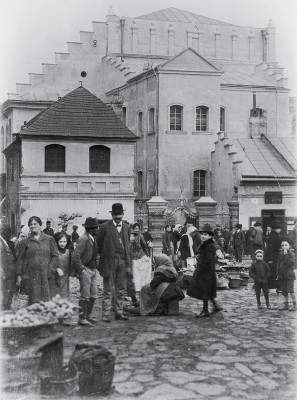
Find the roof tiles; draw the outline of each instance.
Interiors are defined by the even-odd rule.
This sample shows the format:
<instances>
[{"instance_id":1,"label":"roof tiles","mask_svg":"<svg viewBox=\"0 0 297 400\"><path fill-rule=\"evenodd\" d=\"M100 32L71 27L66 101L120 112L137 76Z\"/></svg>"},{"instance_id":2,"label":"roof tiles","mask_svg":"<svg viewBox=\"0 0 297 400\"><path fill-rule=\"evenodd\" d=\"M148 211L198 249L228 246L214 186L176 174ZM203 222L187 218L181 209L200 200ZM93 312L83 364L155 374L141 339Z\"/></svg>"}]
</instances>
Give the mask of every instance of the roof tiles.
<instances>
[{"instance_id":1,"label":"roof tiles","mask_svg":"<svg viewBox=\"0 0 297 400\"><path fill-rule=\"evenodd\" d=\"M87 137L93 137L111 139L136 139L136 135L129 130L115 113L111 107L107 105L86 89L82 87L77 88L57 101L50 107L33 118L21 131L22 135L30 134L43 135L61 135Z\"/></svg>"}]
</instances>

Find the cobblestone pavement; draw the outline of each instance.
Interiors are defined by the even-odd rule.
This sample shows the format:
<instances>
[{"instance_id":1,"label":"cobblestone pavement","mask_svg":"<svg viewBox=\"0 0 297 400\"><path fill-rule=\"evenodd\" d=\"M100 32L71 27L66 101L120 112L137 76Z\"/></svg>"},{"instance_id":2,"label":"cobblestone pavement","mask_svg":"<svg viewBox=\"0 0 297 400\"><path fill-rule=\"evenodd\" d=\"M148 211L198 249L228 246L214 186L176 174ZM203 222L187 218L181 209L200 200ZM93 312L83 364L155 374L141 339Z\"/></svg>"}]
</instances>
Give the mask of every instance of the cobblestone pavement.
<instances>
[{"instance_id":1,"label":"cobblestone pavement","mask_svg":"<svg viewBox=\"0 0 297 400\"><path fill-rule=\"evenodd\" d=\"M278 308L282 301L281 296L271 293L271 311L264 308L258 311L251 283L246 287L220 291L217 298L224 307L224 311L214 314L209 318L198 319L193 316L201 311L201 303L187 296L180 304L180 315L168 317L145 317L133 316L127 321L113 321L109 323L98 322L93 328L74 326L64 328L64 356L67 361L73 351L75 343L85 340L95 340L112 351L117 356L112 392L107 396L100 396L100 399L178 400L178 399L201 400L209 399L234 400L248 399L257 400L296 399L297 385L294 381L296 374L296 328L297 312L279 311ZM37 399L41 396L21 396L22 399ZM100 300L94 311L100 316ZM80 399L88 399L77 395L71 398Z\"/></svg>"}]
</instances>

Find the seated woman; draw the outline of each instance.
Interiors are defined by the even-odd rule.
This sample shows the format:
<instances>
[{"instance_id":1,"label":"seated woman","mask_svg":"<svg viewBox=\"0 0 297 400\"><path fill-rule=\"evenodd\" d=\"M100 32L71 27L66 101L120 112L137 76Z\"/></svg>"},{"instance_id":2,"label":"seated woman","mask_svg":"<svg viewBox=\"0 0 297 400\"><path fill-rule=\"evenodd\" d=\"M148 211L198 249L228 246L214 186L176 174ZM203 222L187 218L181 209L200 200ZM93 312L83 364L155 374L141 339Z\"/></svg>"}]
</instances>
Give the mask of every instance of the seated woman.
<instances>
[{"instance_id":1,"label":"seated woman","mask_svg":"<svg viewBox=\"0 0 297 400\"><path fill-rule=\"evenodd\" d=\"M176 283L177 277L177 273L169 256L163 254L155 257L155 269L154 276L151 282L141 288L140 295L140 315L144 316L153 315L166 315L168 312L168 303L173 300L182 300L185 296L180 288Z\"/></svg>"}]
</instances>

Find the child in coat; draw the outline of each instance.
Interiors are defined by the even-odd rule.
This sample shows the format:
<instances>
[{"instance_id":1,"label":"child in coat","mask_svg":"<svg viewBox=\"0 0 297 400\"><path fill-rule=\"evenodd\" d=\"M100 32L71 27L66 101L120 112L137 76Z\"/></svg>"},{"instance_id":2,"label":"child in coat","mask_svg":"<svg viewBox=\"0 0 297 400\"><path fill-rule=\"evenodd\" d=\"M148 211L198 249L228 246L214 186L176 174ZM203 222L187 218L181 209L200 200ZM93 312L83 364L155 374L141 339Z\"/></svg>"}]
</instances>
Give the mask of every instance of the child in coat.
<instances>
[{"instance_id":1,"label":"child in coat","mask_svg":"<svg viewBox=\"0 0 297 400\"><path fill-rule=\"evenodd\" d=\"M285 310L296 311L296 299L294 291L294 286L295 274L294 272L295 256L293 252L290 248L290 244L287 240L283 240L281 244L281 248L278 260L277 268L276 272L278 280L281 282L281 290L284 297L284 306L279 310ZM289 309L288 300L288 294L290 294L293 302L293 306Z\"/></svg>"},{"instance_id":2,"label":"child in coat","mask_svg":"<svg viewBox=\"0 0 297 400\"><path fill-rule=\"evenodd\" d=\"M261 289L264 295L266 302L267 309L270 309L269 296L268 283L268 279L270 275L270 270L268 265L263 260L263 251L259 249L255 253L255 260L250 267L249 274L252 279L254 279L254 287L256 295L257 303L259 309L262 308L260 299Z\"/></svg>"}]
</instances>

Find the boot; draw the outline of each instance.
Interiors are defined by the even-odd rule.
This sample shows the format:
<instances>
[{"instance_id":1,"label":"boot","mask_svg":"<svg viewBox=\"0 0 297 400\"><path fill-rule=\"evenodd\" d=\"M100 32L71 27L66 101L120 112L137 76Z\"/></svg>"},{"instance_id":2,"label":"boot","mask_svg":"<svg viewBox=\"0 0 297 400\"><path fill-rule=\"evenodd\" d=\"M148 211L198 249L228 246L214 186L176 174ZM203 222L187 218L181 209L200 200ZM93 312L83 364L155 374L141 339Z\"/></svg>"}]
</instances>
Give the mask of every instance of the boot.
<instances>
[{"instance_id":1,"label":"boot","mask_svg":"<svg viewBox=\"0 0 297 400\"><path fill-rule=\"evenodd\" d=\"M205 317L209 317L210 315L209 311L208 310L208 301L203 301L203 309L201 313L194 317L200 318Z\"/></svg>"},{"instance_id":2,"label":"boot","mask_svg":"<svg viewBox=\"0 0 297 400\"><path fill-rule=\"evenodd\" d=\"M136 297L137 296L133 296L131 297L132 301L132 305L135 307L139 307L139 303Z\"/></svg>"},{"instance_id":3,"label":"boot","mask_svg":"<svg viewBox=\"0 0 297 400\"><path fill-rule=\"evenodd\" d=\"M79 300L79 319L78 324L84 326L93 326L93 324L89 322L86 318L87 313L88 301L86 300Z\"/></svg>"},{"instance_id":4,"label":"boot","mask_svg":"<svg viewBox=\"0 0 297 400\"><path fill-rule=\"evenodd\" d=\"M288 310L289 309L288 305L288 301L286 301L283 303L283 307L279 308L279 310Z\"/></svg>"},{"instance_id":5,"label":"boot","mask_svg":"<svg viewBox=\"0 0 297 400\"><path fill-rule=\"evenodd\" d=\"M96 318L92 316L93 307L95 302L95 298L90 298L88 302L87 303L87 313L86 318L89 322L93 323L97 322L97 320Z\"/></svg>"},{"instance_id":6,"label":"boot","mask_svg":"<svg viewBox=\"0 0 297 400\"><path fill-rule=\"evenodd\" d=\"M214 308L213 313L218 312L223 310L223 306L222 308L215 300L211 300L213 304Z\"/></svg>"},{"instance_id":7,"label":"boot","mask_svg":"<svg viewBox=\"0 0 297 400\"><path fill-rule=\"evenodd\" d=\"M296 306L296 302L293 302L293 306L291 307L290 307L289 311L296 311L297 310Z\"/></svg>"}]
</instances>

